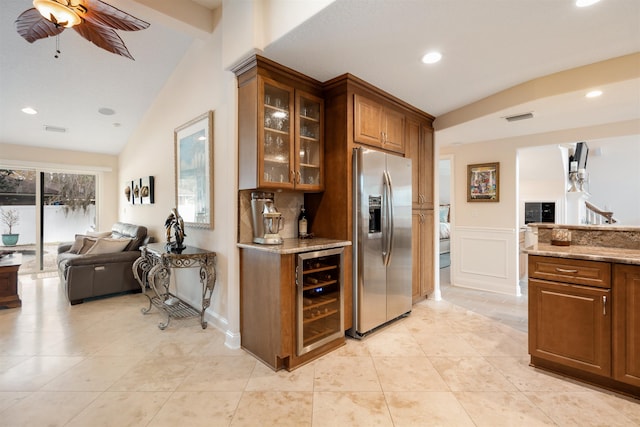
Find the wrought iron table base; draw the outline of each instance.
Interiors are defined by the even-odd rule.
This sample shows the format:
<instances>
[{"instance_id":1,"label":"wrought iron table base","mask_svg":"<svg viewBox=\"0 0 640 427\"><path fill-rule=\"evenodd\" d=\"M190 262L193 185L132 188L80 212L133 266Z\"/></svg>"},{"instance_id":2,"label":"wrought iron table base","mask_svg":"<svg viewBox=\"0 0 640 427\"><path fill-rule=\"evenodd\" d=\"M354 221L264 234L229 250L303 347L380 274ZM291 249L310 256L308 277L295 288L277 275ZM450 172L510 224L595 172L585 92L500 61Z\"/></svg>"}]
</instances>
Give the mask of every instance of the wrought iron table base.
<instances>
[{"instance_id":1,"label":"wrought iron table base","mask_svg":"<svg viewBox=\"0 0 640 427\"><path fill-rule=\"evenodd\" d=\"M147 314L153 306L166 315L168 320L159 323L158 327L163 330L169 325L171 318L183 319L199 316L202 329L207 328L207 323L204 319L205 310L210 306L211 298L214 289L216 277L215 266L215 253L192 247L187 247L182 253L166 252L163 244L150 244L141 248L141 257L136 260L133 265L133 272L141 287L143 293L149 300L149 307L141 309L142 314ZM198 310L169 291L171 268L190 268L200 267L200 280L202 288L202 309ZM146 291L148 286L154 291L150 295Z\"/></svg>"}]
</instances>

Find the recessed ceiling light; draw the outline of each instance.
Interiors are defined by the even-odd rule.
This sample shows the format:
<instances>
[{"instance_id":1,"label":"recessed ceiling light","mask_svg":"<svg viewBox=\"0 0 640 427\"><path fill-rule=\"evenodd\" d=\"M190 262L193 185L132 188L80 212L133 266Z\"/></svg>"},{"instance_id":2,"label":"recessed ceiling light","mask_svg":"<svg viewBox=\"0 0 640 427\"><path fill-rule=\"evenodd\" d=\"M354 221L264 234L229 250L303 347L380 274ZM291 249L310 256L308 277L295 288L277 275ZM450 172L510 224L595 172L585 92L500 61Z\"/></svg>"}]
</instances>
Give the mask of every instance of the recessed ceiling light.
<instances>
[{"instance_id":1,"label":"recessed ceiling light","mask_svg":"<svg viewBox=\"0 0 640 427\"><path fill-rule=\"evenodd\" d=\"M595 90L588 92L585 96L588 98L595 98L601 96L603 92L600 90Z\"/></svg>"},{"instance_id":2,"label":"recessed ceiling light","mask_svg":"<svg viewBox=\"0 0 640 427\"><path fill-rule=\"evenodd\" d=\"M577 7L587 7L599 2L601 0L576 0L575 4L576 4Z\"/></svg>"},{"instance_id":3,"label":"recessed ceiling light","mask_svg":"<svg viewBox=\"0 0 640 427\"><path fill-rule=\"evenodd\" d=\"M31 107L23 107L21 111L26 114L33 115L37 114L37 110Z\"/></svg>"},{"instance_id":4,"label":"recessed ceiling light","mask_svg":"<svg viewBox=\"0 0 640 427\"><path fill-rule=\"evenodd\" d=\"M113 115L115 114L115 110L106 107L102 107L97 111L101 114L106 115Z\"/></svg>"},{"instance_id":5,"label":"recessed ceiling light","mask_svg":"<svg viewBox=\"0 0 640 427\"><path fill-rule=\"evenodd\" d=\"M439 52L433 51L435 52L430 52L426 54L422 57L422 62L426 64L432 64L436 63L440 61L443 55Z\"/></svg>"}]
</instances>

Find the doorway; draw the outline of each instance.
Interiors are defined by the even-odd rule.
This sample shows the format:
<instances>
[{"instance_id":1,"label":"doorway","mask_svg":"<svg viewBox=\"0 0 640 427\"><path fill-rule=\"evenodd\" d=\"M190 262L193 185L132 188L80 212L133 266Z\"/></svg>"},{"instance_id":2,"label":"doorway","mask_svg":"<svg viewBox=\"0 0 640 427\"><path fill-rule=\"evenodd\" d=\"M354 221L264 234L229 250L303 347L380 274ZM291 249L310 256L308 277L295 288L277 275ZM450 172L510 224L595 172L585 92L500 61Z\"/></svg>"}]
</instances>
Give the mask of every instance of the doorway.
<instances>
[{"instance_id":1,"label":"doorway","mask_svg":"<svg viewBox=\"0 0 640 427\"><path fill-rule=\"evenodd\" d=\"M4 227L2 232L6 233L10 227L11 233L18 236L15 242L3 242L2 251L16 251L22 253L22 263L19 274L31 274L56 270L57 245L62 242L73 241L76 233L80 234L94 228L96 223L96 203L95 199L97 178L95 174L85 174L29 169L0 169L0 209ZM11 227L6 223L11 219Z\"/></svg>"},{"instance_id":2,"label":"doorway","mask_svg":"<svg viewBox=\"0 0 640 427\"><path fill-rule=\"evenodd\" d=\"M440 270L450 268L451 264L451 172L451 158L441 158L439 161L439 235L439 252Z\"/></svg>"}]
</instances>

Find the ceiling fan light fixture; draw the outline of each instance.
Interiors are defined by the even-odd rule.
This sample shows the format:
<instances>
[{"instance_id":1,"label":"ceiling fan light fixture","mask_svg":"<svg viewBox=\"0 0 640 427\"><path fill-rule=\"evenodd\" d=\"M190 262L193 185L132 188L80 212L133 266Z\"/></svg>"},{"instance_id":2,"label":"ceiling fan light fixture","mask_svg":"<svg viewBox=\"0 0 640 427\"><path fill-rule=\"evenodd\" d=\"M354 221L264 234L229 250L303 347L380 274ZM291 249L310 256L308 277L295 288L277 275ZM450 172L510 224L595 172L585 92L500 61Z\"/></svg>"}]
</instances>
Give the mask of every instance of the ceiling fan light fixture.
<instances>
[{"instance_id":1,"label":"ceiling fan light fixture","mask_svg":"<svg viewBox=\"0 0 640 427\"><path fill-rule=\"evenodd\" d=\"M80 16L70 7L55 0L34 0L33 2L34 6L43 17L57 25L62 26L66 28L70 28L75 25L79 24L82 20Z\"/></svg>"}]
</instances>

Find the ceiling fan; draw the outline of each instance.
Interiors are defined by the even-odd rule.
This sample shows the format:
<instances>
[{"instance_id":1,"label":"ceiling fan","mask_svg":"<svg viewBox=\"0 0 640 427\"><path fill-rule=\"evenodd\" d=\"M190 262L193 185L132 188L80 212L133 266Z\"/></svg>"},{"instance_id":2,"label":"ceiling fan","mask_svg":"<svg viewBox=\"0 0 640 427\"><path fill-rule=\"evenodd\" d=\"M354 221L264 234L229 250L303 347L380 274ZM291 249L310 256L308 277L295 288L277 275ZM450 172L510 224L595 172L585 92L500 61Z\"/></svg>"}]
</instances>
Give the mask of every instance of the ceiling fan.
<instances>
[{"instance_id":1,"label":"ceiling fan","mask_svg":"<svg viewBox=\"0 0 640 427\"><path fill-rule=\"evenodd\" d=\"M31 43L40 39L59 35L66 28L72 28L83 37L99 47L116 54L134 59L115 30L134 31L148 28L150 24L99 0L33 0L34 8L29 9L19 15L15 23L17 31L24 39Z\"/></svg>"}]
</instances>

